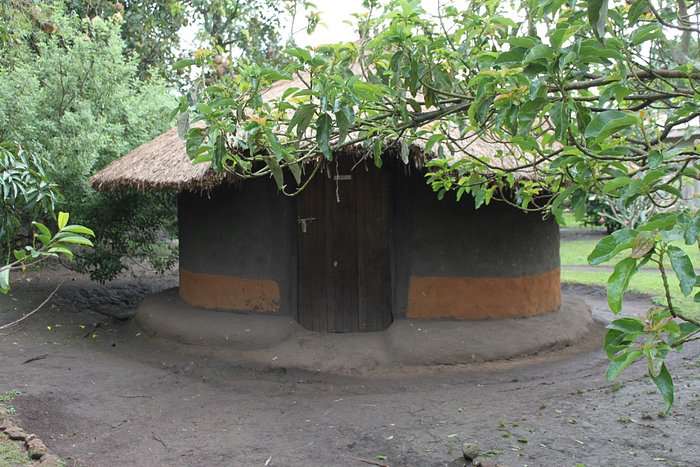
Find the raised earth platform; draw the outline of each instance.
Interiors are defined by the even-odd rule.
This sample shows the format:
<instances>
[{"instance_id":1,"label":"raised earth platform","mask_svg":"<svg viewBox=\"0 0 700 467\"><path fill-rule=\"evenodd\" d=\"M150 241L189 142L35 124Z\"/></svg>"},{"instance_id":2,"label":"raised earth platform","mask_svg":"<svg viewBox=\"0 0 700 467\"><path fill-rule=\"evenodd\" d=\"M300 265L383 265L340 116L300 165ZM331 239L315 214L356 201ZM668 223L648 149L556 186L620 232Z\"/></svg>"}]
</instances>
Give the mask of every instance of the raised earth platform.
<instances>
[{"instance_id":1,"label":"raised earth platform","mask_svg":"<svg viewBox=\"0 0 700 467\"><path fill-rule=\"evenodd\" d=\"M150 336L193 346L227 350L238 358L241 363L256 363L279 367L338 373L352 373L356 370L396 366L450 365L508 359L572 345L582 339L590 330L593 322L590 310L584 301L574 297L563 297L560 310L546 315L512 319L456 321L452 320L400 319L394 321L388 329L382 332L337 334L312 332L305 329L289 316L207 310L190 305L181 300L175 287L150 297L141 304L136 315L136 323Z\"/></svg>"}]
</instances>

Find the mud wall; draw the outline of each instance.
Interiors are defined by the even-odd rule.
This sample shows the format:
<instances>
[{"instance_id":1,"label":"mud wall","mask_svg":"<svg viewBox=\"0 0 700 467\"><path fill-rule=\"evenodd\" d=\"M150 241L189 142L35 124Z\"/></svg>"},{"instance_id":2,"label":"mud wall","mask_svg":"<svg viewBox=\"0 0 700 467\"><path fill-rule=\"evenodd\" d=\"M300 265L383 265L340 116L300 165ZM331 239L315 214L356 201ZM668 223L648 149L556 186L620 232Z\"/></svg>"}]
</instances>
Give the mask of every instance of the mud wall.
<instances>
[{"instance_id":1,"label":"mud wall","mask_svg":"<svg viewBox=\"0 0 700 467\"><path fill-rule=\"evenodd\" d=\"M243 181L239 186L224 186L207 193L182 192L178 198L180 253L180 295L185 301L201 307L245 311L296 313L296 237L293 201L277 192L273 182L268 179Z\"/></svg>"},{"instance_id":2,"label":"mud wall","mask_svg":"<svg viewBox=\"0 0 700 467\"><path fill-rule=\"evenodd\" d=\"M498 201L476 210L469 196L456 203L452 194L441 201L425 182L422 173L399 167L388 182L392 184L391 220L391 270L392 310L393 318L469 319L521 317L549 313L561 305L559 274L559 229L554 219L543 220L538 213L527 214ZM281 313L297 317L297 230L294 200L279 194L269 179L245 181L240 187L226 186L204 194L184 192L179 196L180 254L180 295L186 302L207 308Z\"/></svg>"},{"instance_id":3,"label":"mud wall","mask_svg":"<svg viewBox=\"0 0 700 467\"><path fill-rule=\"evenodd\" d=\"M502 202L494 202L475 211L472 198L466 196L458 203L451 193L443 200L438 200L436 195L425 182L423 175L415 171L409 175L395 177L394 266L394 317L475 319L529 316L555 311L560 305L559 250L559 229L554 219L542 220L542 215L535 213L527 214Z\"/></svg>"}]
</instances>

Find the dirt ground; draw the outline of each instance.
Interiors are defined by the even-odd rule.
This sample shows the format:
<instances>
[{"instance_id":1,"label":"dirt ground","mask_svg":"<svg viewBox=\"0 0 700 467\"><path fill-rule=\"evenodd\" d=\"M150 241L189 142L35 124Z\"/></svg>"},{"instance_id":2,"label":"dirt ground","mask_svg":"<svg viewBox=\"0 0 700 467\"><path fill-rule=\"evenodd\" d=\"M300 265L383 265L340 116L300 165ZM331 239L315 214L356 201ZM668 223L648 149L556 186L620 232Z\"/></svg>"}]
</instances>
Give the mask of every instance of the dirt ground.
<instances>
[{"instance_id":1,"label":"dirt ground","mask_svg":"<svg viewBox=\"0 0 700 467\"><path fill-rule=\"evenodd\" d=\"M599 323L582 343L556 352L502 362L408 370L390 377L333 375L275 368L242 367L224 356L149 339L130 323L104 314L127 316L145 295L175 285L175 275L126 277L103 287L63 271L44 271L15 282L12 295L0 297L0 322L7 322L34 308L64 279L65 283L48 306L22 325L0 335L0 392L17 389L23 394L12 402L22 427L40 436L69 465L104 466L220 465L235 466L367 466L369 462L391 466L462 466L461 444L477 443L481 451L510 466L700 465L700 345L692 345L670 359L677 390L677 401L670 416L660 416L664 403L656 390L644 377L644 365L636 365L615 385L602 378L607 362L600 348L603 323L610 319L603 291L586 287L567 287L566 292L586 299ZM626 304L625 313L641 313L649 303L642 297L633 297Z\"/></svg>"}]
</instances>

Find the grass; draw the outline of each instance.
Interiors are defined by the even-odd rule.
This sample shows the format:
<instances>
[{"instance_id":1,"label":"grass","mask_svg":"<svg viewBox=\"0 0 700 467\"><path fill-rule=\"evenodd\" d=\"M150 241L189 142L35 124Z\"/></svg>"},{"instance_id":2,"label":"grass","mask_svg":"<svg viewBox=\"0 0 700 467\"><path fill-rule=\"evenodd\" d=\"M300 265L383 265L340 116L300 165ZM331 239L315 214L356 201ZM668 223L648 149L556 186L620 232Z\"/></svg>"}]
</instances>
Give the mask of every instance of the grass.
<instances>
[{"instance_id":1,"label":"grass","mask_svg":"<svg viewBox=\"0 0 700 467\"><path fill-rule=\"evenodd\" d=\"M21 392L17 390L10 390L5 392L0 393L0 415L7 414L13 414L16 412L15 408L5 403L13 400L21 394Z\"/></svg>"},{"instance_id":2,"label":"grass","mask_svg":"<svg viewBox=\"0 0 700 467\"><path fill-rule=\"evenodd\" d=\"M25 451L11 441L9 439L5 434L0 433L0 466L29 466L34 464Z\"/></svg>"},{"instance_id":3,"label":"grass","mask_svg":"<svg viewBox=\"0 0 700 467\"><path fill-rule=\"evenodd\" d=\"M649 271L642 271L636 274L630 282L629 290L635 292L651 295L657 301L662 299L665 295L659 272ZM606 287L608 278L611 272L606 270L596 271L562 270L561 275L562 282L576 283ZM693 297L684 297L679 290L678 281L672 276L669 281L674 302L683 308L690 310L698 309L698 304L693 302Z\"/></svg>"},{"instance_id":4,"label":"grass","mask_svg":"<svg viewBox=\"0 0 700 467\"><path fill-rule=\"evenodd\" d=\"M598 240L594 239L587 239L585 240L580 240L562 241L560 249L561 264L564 266L569 265L583 265L588 266L587 257L593 250ZM700 265L700 252L696 245L686 245L681 241L672 243L685 251L689 256L694 265ZM629 249L606 263L607 266L614 266L615 263L629 254Z\"/></svg>"},{"instance_id":5,"label":"grass","mask_svg":"<svg viewBox=\"0 0 700 467\"><path fill-rule=\"evenodd\" d=\"M17 397L21 395L21 392L17 390L9 390L0 394L0 402L8 402L13 400Z\"/></svg>"},{"instance_id":6,"label":"grass","mask_svg":"<svg viewBox=\"0 0 700 467\"><path fill-rule=\"evenodd\" d=\"M598 240L593 239L589 240L582 240L562 241L560 248L561 263L564 267L561 272L561 281L606 287L608 279L616 262L628 255L629 251L622 253L603 265L595 267L590 267L586 258L593 249ZM660 274L657 269L645 267L634 276L630 282L629 290L640 293L648 294L652 296L655 302L659 303L664 300L665 294ZM700 313L700 306L693 301L693 296L684 297L680 291L679 284L669 264L667 268L672 297L676 305L693 314ZM695 245L687 246L681 242L676 244L685 250L694 264L700 264L700 253ZM589 266L590 270L567 270L565 266Z\"/></svg>"}]
</instances>

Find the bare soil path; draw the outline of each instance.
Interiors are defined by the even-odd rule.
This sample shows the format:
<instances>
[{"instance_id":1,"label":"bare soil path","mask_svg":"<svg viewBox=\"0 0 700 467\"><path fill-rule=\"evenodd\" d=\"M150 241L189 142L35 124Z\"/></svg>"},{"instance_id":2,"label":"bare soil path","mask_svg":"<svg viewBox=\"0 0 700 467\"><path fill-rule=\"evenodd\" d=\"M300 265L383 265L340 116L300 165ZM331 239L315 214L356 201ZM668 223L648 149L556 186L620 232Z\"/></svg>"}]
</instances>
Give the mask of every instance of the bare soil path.
<instances>
[{"instance_id":1,"label":"bare soil path","mask_svg":"<svg viewBox=\"0 0 700 467\"><path fill-rule=\"evenodd\" d=\"M37 434L70 465L103 466L221 465L234 466L366 466L368 461L394 466L461 466L461 443L474 442L505 465L524 466L699 465L700 453L700 345L688 346L682 354L673 356L671 365L677 389L677 402L670 416L658 416L664 405L656 390L643 376L643 365L637 365L614 386L602 378L607 362L600 349L602 323L579 345L548 354L497 363L412 370L386 378L321 374L281 369L240 367L231 359L149 339L128 323L99 313L122 314L132 309L144 295L174 285L175 276L124 278L103 287L62 271L45 271L15 284L12 296L0 298L0 321L7 322L32 309L52 291L57 281L67 280L50 305L9 335L0 335L0 392L17 388L23 394L13 401L23 427ZM610 320L602 291L578 286L566 290L589 301L599 322ZM634 297L626 305L625 313L642 312L649 303L642 297Z\"/></svg>"}]
</instances>

